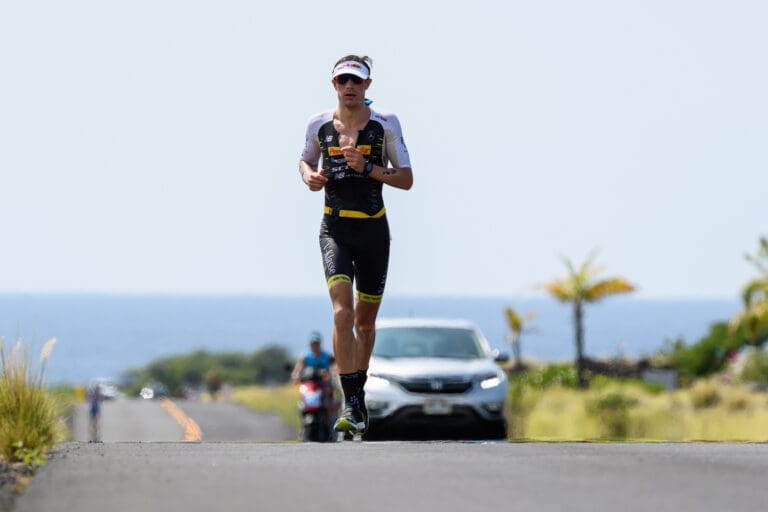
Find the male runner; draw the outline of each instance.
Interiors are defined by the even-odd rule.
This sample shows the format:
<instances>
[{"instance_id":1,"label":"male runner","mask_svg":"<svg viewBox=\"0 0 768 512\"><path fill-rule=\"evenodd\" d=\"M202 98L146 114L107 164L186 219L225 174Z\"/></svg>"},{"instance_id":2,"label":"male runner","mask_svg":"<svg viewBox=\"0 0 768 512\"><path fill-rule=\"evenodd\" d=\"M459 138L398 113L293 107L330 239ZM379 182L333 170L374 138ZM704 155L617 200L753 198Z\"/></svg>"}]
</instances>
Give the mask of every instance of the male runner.
<instances>
[{"instance_id":1,"label":"male runner","mask_svg":"<svg viewBox=\"0 0 768 512\"><path fill-rule=\"evenodd\" d=\"M338 101L337 109L315 115L309 119L305 145L298 168L303 181L313 191L325 190L324 216L320 227L320 245L326 278L334 313L333 346L345 401L344 410L334 426L335 431L357 433L365 431L368 421L363 389L375 336L375 321L383 295L387 274L390 237L382 196L383 183L406 190L411 188L413 180L409 157L397 116L373 111L364 95L371 84L371 59L349 54L341 59L333 67L332 82ZM352 281L356 281L356 300L353 299Z\"/></svg>"}]
</instances>

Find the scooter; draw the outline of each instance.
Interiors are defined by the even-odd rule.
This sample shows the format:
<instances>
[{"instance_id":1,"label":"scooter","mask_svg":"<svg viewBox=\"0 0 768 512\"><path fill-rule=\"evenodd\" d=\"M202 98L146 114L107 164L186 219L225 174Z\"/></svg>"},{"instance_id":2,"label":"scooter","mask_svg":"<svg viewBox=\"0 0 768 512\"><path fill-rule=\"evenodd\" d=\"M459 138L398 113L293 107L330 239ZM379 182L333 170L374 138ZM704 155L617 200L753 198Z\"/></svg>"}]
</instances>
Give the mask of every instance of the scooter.
<instances>
[{"instance_id":1,"label":"scooter","mask_svg":"<svg viewBox=\"0 0 768 512\"><path fill-rule=\"evenodd\" d=\"M304 442L330 442L336 440L332 435L333 412L335 411L332 382L328 370L312 367L304 369L300 377L299 394L300 392L299 408L302 419L302 425L299 438Z\"/></svg>"}]
</instances>

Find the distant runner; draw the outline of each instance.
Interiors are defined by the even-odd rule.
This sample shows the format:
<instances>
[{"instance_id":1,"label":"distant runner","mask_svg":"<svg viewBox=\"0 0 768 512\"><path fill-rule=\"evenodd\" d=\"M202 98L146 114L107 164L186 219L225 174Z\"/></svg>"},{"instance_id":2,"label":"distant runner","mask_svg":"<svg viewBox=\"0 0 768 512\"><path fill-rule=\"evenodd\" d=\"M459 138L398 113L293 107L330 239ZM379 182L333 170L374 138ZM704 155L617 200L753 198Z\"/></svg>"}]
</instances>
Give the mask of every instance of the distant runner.
<instances>
[{"instance_id":1,"label":"distant runner","mask_svg":"<svg viewBox=\"0 0 768 512\"><path fill-rule=\"evenodd\" d=\"M300 159L299 169L303 182L313 191L325 190L324 216L320 228L320 245L326 278L334 313L333 346L345 400L344 410L334 426L335 431L358 433L366 431L368 420L364 391L370 357L374 345L376 317L383 297L388 267L390 236L382 196L383 184L406 190L411 188L413 181L411 165L398 118L394 114L377 112L370 108L365 94L371 84L371 58L349 55L338 60L332 71L332 83L338 99L337 109L310 117L307 129L305 146ZM353 298L352 281L356 281L356 302Z\"/></svg>"},{"instance_id":2,"label":"distant runner","mask_svg":"<svg viewBox=\"0 0 768 512\"><path fill-rule=\"evenodd\" d=\"M101 404L103 400L103 396L100 385L98 383L94 383L88 390L87 398L89 403L89 442L101 442L100 429Z\"/></svg>"}]
</instances>

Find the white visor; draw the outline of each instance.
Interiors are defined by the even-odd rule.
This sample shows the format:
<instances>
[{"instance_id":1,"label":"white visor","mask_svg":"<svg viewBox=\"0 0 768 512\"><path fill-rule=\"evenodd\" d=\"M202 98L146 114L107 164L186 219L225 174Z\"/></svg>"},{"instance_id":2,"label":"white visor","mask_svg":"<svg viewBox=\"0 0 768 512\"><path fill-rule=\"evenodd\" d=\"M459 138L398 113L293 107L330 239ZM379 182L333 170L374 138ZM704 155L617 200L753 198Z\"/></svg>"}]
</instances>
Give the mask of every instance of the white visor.
<instances>
[{"instance_id":1,"label":"white visor","mask_svg":"<svg viewBox=\"0 0 768 512\"><path fill-rule=\"evenodd\" d=\"M354 61L344 61L336 66L333 71L332 78L336 77L343 74L351 74L359 77L365 80L369 78L369 73L368 69L364 64Z\"/></svg>"}]
</instances>

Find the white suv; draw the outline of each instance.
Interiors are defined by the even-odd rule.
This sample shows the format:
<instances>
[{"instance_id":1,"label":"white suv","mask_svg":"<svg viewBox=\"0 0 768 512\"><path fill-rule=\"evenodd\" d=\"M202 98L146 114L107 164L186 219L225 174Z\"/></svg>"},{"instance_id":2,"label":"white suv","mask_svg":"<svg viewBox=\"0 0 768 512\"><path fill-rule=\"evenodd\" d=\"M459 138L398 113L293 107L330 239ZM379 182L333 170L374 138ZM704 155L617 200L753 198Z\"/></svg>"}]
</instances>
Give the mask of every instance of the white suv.
<instances>
[{"instance_id":1,"label":"white suv","mask_svg":"<svg viewBox=\"0 0 768 512\"><path fill-rule=\"evenodd\" d=\"M487 341L475 324L464 320L390 319L377 322L376 339L365 388L370 424L366 439L413 438L485 439L506 439L506 421L504 413L508 384L506 373L495 363L506 360L506 356L493 354Z\"/></svg>"}]
</instances>

